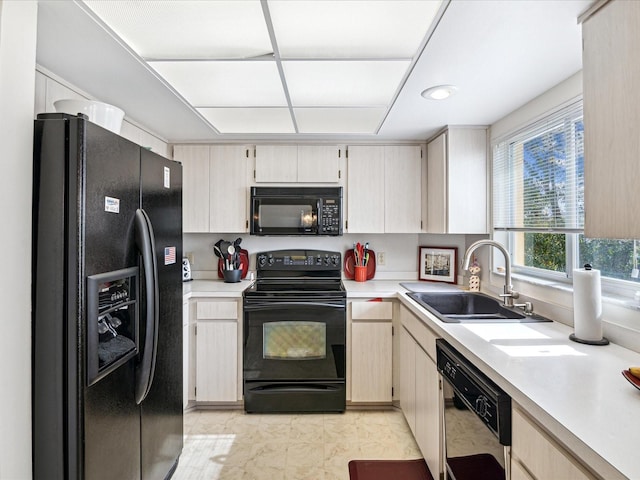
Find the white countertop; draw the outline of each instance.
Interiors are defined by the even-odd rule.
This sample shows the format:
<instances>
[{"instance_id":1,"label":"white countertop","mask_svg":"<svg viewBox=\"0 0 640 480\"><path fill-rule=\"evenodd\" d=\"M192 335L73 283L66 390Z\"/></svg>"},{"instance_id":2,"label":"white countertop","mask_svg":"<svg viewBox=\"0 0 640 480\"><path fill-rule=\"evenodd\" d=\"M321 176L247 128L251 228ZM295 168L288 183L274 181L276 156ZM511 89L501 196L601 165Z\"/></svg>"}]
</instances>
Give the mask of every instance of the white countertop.
<instances>
[{"instance_id":1,"label":"white countertop","mask_svg":"<svg viewBox=\"0 0 640 480\"><path fill-rule=\"evenodd\" d=\"M242 297L242 292L251 285L251 281L247 279L234 283L227 283L220 279L214 280L194 280L183 283L183 294L185 299L197 296L198 297Z\"/></svg>"},{"instance_id":2,"label":"white countertop","mask_svg":"<svg viewBox=\"0 0 640 480\"><path fill-rule=\"evenodd\" d=\"M640 463L637 458L640 429L640 393L623 378L621 371L631 366L640 366L640 354L613 344L606 346L590 346L569 341L568 336L574 330L560 323L490 324L447 324L438 320L406 295L406 290L396 281L376 281L359 282L344 280L348 298L371 297L397 298L419 317L426 325L451 344L482 370L555 437L593 470L605 479L629 479L640 480ZM184 284L185 299L191 296L240 296L250 281L228 284L221 281L196 280Z\"/></svg>"},{"instance_id":3,"label":"white countertop","mask_svg":"<svg viewBox=\"0 0 640 480\"><path fill-rule=\"evenodd\" d=\"M473 324L447 324L438 320L403 293L397 296L432 329L445 339L482 370L563 444L605 479L640 479L640 464L637 459L638 447L637 441L640 434L640 393L622 376L621 371L633 365L640 365L640 354L613 344L606 346L593 346L576 343L568 339L573 329L557 322L545 323Z\"/></svg>"}]
</instances>

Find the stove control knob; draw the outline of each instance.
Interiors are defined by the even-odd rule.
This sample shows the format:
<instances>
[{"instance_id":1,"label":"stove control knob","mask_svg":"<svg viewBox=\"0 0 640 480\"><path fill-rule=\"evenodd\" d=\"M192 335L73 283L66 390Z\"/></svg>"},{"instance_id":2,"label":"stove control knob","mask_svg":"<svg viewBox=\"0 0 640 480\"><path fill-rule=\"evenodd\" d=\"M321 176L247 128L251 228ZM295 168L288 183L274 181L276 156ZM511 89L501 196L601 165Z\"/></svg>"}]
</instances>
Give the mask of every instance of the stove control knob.
<instances>
[{"instance_id":1,"label":"stove control knob","mask_svg":"<svg viewBox=\"0 0 640 480\"><path fill-rule=\"evenodd\" d=\"M266 265L267 259L265 255L262 255L258 256L258 263L260 267L264 267Z\"/></svg>"},{"instance_id":2,"label":"stove control knob","mask_svg":"<svg viewBox=\"0 0 640 480\"><path fill-rule=\"evenodd\" d=\"M269 254L268 259L268 263L270 266L274 264L274 259L272 254Z\"/></svg>"},{"instance_id":3,"label":"stove control knob","mask_svg":"<svg viewBox=\"0 0 640 480\"><path fill-rule=\"evenodd\" d=\"M333 255L331 260L333 265L336 266L338 266L339 262L339 257L337 255Z\"/></svg>"}]
</instances>

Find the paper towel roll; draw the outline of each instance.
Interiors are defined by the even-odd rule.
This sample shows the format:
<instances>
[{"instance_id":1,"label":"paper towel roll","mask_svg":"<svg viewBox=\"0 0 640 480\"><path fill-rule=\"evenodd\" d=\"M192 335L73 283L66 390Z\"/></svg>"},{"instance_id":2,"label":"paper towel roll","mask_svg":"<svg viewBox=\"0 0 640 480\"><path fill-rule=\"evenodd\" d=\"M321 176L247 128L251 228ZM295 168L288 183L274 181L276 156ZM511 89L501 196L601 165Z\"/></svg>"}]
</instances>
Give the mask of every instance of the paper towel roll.
<instances>
[{"instance_id":1,"label":"paper towel roll","mask_svg":"<svg viewBox=\"0 0 640 480\"><path fill-rule=\"evenodd\" d=\"M590 269L590 266L585 266L585 268L573 270L573 291L574 313L574 327L575 337L580 340L591 341L600 341L603 339L602 320L601 285L600 270Z\"/></svg>"}]
</instances>

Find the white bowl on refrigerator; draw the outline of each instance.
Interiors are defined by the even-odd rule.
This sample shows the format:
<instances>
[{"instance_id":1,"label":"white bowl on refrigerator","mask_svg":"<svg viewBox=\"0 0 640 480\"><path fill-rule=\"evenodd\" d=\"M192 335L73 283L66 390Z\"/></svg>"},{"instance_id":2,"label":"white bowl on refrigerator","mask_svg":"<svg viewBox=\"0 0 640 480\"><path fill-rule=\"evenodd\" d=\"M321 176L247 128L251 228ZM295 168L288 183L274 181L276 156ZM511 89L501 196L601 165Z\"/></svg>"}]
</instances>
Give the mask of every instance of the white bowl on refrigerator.
<instances>
[{"instance_id":1,"label":"white bowl on refrigerator","mask_svg":"<svg viewBox=\"0 0 640 480\"><path fill-rule=\"evenodd\" d=\"M87 115L90 121L107 129L115 133L119 134L124 116L124 111L112 105L101 102L88 100L62 99L54 102L54 106L57 112L62 113L66 113L74 115L81 113Z\"/></svg>"}]
</instances>

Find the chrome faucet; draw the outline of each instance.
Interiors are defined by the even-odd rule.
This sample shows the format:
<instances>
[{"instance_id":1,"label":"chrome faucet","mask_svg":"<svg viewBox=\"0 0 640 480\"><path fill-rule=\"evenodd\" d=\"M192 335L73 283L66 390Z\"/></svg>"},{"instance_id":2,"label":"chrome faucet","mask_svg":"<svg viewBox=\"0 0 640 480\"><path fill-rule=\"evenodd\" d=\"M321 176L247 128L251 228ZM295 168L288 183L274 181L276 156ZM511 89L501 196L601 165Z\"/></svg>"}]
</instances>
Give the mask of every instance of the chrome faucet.
<instances>
[{"instance_id":1,"label":"chrome faucet","mask_svg":"<svg viewBox=\"0 0 640 480\"><path fill-rule=\"evenodd\" d=\"M483 245L487 245L492 246L501 251L504 256L505 262L505 283L502 295L499 296L503 298L504 305L507 307L514 307L513 299L520 297L518 293L514 291L511 282L511 262L509 253L503 245L491 239L485 239L474 242L465 252L463 263L463 269L468 271L472 253L479 247Z\"/></svg>"}]
</instances>

